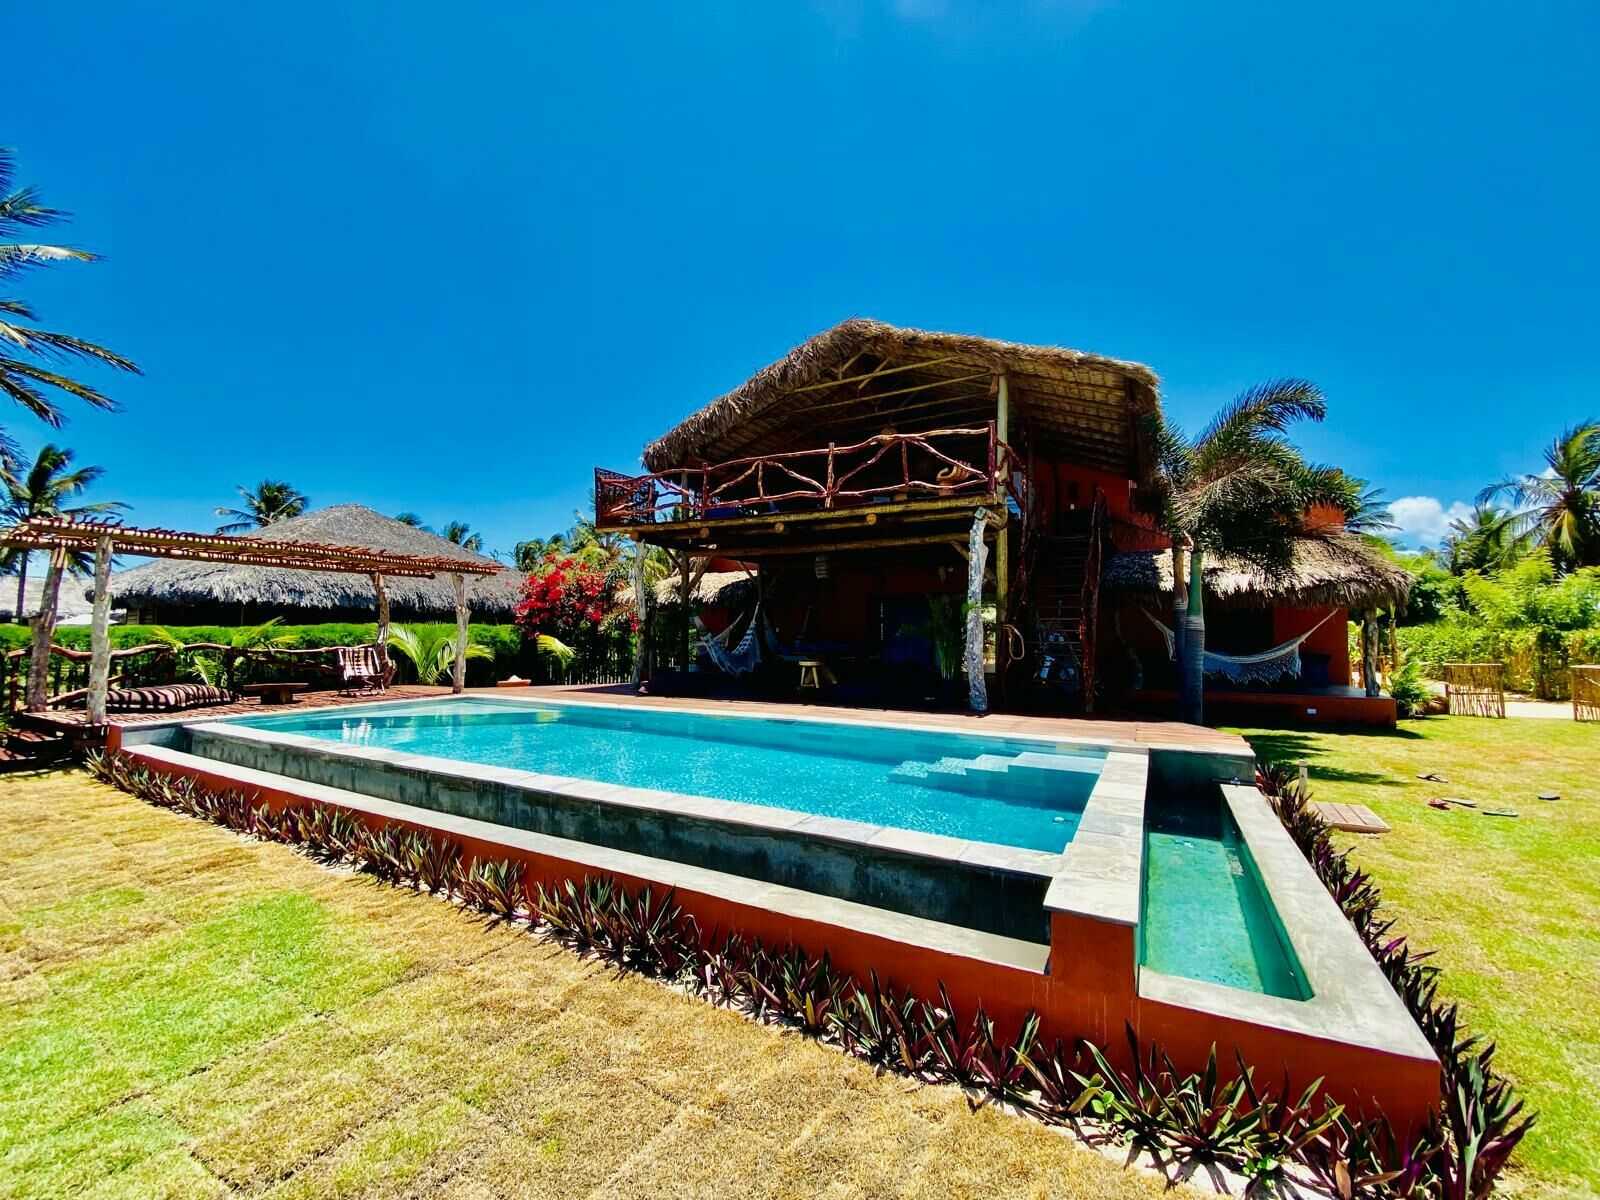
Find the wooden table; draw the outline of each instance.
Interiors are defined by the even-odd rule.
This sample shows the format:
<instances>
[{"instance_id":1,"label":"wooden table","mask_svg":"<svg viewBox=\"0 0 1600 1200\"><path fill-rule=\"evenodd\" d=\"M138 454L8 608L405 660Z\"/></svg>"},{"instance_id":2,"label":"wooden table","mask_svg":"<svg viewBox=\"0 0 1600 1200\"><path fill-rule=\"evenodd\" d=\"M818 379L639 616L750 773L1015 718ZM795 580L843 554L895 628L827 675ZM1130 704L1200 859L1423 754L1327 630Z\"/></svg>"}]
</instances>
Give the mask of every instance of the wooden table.
<instances>
[{"instance_id":1,"label":"wooden table","mask_svg":"<svg viewBox=\"0 0 1600 1200\"><path fill-rule=\"evenodd\" d=\"M281 682L276 682L249 684L239 688L243 694L260 696L262 705L296 704L296 693L308 691L311 685L306 682Z\"/></svg>"}]
</instances>

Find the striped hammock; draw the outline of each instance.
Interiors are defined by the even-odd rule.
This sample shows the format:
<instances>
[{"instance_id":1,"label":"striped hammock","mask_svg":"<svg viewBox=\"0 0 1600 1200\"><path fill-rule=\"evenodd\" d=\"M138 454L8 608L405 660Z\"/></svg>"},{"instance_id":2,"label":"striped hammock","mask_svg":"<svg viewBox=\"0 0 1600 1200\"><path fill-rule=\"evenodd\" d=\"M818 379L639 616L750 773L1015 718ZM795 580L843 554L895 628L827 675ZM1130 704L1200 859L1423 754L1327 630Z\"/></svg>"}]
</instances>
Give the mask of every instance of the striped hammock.
<instances>
[{"instance_id":1,"label":"striped hammock","mask_svg":"<svg viewBox=\"0 0 1600 1200\"><path fill-rule=\"evenodd\" d=\"M1249 655L1228 655L1206 651L1203 658L1203 673L1208 676L1219 675L1239 684L1255 682L1270 683L1284 678L1298 679L1302 672L1300 649L1302 644L1339 610L1334 610L1306 632L1269 650ZM1166 643L1169 660L1175 657L1176 638L1173 630L1146 610L1146 615L1161 633Z\"/></svg>"}]
</instances>

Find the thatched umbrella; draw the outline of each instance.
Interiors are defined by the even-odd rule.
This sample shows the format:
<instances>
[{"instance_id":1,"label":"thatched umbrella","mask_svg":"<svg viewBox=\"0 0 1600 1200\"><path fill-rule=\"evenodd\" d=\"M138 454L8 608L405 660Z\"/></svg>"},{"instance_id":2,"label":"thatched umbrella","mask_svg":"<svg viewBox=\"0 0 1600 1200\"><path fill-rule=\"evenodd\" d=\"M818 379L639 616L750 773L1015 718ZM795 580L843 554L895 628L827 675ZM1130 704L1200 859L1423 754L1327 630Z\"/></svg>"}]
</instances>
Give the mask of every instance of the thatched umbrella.
<instances>
[{"instance_id":1,"label":"thatched umbrella","mask_svg":"<svg viewBox=\"0 0 1600 1200\"><path fill-rule=\"evenodd\" d=\"M202 607L207 605L276 610L303 622L311 614L376 611L376 591L368 576L183 560L155 560L112 576L109 589L114 605L130 609ZM275 524L246 536L286 541L359 546L384 552L456 559L468 564L487 564L495 561L436 535L353 503L320 509ZM433 578L386 577L386 590L395 615L406 619L453 617L457 600L449 577ZM472 611L508 620L520 598L521 576L511 571L471 578L466 595Z\"/></svg>"}]
</instances>

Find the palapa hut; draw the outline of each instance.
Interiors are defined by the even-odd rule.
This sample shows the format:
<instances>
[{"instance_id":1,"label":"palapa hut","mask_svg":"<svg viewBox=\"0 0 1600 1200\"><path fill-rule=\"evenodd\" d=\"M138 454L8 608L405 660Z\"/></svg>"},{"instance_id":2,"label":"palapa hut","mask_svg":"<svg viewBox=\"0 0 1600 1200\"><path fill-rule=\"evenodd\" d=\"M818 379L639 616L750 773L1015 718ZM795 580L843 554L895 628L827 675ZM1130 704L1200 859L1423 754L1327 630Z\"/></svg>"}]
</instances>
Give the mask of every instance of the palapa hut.
<instances>
[{"instance_id":1,"label":"palapa hut","mask_svg":"<svg viewBox=\"0 0 1600 1200\"><path fill-rule=\"evenodd\" d=\"M830 681L834 698L890 703L927 697L936 660L949 673L951 636L961 641L973 708L987 707L991 690L1009 707L1125 706L1161 699L1160 679L1143 677L1141 652L1162 647L1159 600L1166 540L1145 522L1134 499L1156 468L1144 418L1159 410L1159 380L1146 365L1079 351L903 328L852 318L812 338L644 447L644 474L595 471L596 525L664 549L679 562L674 579L687 590L695 560L751 564L759 578L751 619L761 633L718 648L685 633L678 645L654 647L650 688L693 686L682 670L751 674L776 691ZM1344 610L1386 605L1404 596L1404 576L1337 527L1304 548L1292 573L1271 581L1220 562L1205 573L1214 596L1207 683L1258 694L1302 717L1393 721L1393 701L1350 686ZM987 645L978 613L998 614ZM1305 697L1337 699L1331 709Z\"/></svg>"},{"instance_id":2,"label":"palapa hut","mask_svg":"<svg viewBox=\"0 0 1600 1200\"><path fill-rule=\"evenodd\" d=\"M276 616L293 625L337 621L366 622L375 618L376 598L372 582L364 575L177 560L155 560L112 576L110 589L113 605L128 609L130 622L172 625L255 625ZM357 546L393 553L450 558L481 564L495 560L360 505L346 504L315 510L245 535L279 540ZM393 621L454 621L455 598L449 578L390 577L386 581ZM476 621L510 621L520 597L521 575L509 571L470 579L467 598Z\"/></svg>"}]
</instances>

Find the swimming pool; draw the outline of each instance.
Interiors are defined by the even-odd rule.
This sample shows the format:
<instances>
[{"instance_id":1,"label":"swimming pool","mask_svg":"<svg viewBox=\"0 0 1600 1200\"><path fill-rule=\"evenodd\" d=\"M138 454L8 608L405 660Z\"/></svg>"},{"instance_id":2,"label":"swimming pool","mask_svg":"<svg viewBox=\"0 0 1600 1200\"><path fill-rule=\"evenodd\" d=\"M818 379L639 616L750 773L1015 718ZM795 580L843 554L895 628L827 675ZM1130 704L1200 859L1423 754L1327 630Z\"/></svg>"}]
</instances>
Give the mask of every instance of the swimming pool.
<instances>
[{"instance_id":1,"label":"swimming pool","mask_svg":"<svg viewBox=\"0 0 1600 1200\"><path fill-rule=\"evenodd\" d=\"M473 698L257 718L237 724L350 746L374 748L781 809L1052 853L1071 842L1107 754L1099 747L819 722L537 704Z\"/></svg>"},{"instance_id":2,"label":"swimming pool","mask_svg":"<svg viewBox=\"0 0 1600 1200\"><path fill-rule=\"evenodd\" d=\"M1233 820L1220 802L1154 803L1148 808L1145 841L1145 877L1140 924L1141 965L1163 973L1293 1000L1310 998L1303 974L1266 889Z\"/></svg>"}]
</instances>

